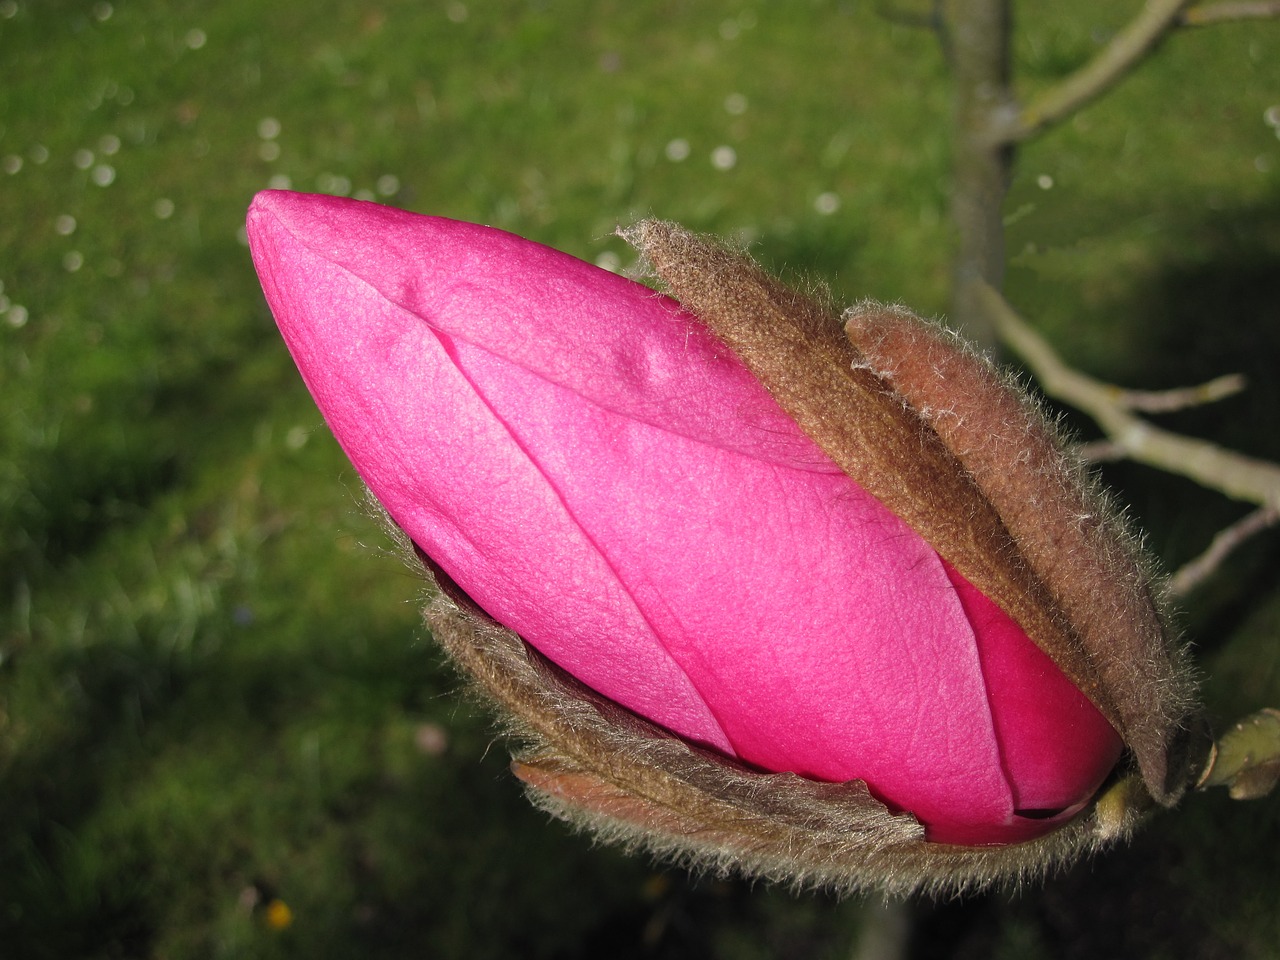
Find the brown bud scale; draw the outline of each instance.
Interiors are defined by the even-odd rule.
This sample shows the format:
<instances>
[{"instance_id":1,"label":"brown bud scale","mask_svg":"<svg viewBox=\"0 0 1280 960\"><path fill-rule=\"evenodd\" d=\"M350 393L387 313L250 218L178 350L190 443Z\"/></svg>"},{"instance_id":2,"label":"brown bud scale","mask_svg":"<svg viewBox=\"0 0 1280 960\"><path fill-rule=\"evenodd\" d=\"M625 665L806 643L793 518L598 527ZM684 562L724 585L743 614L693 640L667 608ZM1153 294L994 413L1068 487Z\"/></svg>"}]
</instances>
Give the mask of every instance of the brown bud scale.
<instances>
[{"instance_id":1,"label":"brown bud scale","mask_svg":"<svg viewBox=\"0 0 1280 960\"><path fill-rule=\"evenodd\" d=\"M925 841L923 828L910 815L893 813L873 797L862 782L824 783L789 774L763 773L678 738L586 688L481 611L419 550L416 557L441 585L424 610L426 625L484 699L497 706L511 736L524 746L516 751L513 769L537 806L606 842L645 852L689 869L850 893L875 889L892 895L919 892L941 895L999 884L1012 887L1041 877L1052 865L1096 850L1127 835L1136 821L1129 803L1103 814L1091 810L1051 835L1024 844L968 848Z\"/></svg>"}]
</instances>

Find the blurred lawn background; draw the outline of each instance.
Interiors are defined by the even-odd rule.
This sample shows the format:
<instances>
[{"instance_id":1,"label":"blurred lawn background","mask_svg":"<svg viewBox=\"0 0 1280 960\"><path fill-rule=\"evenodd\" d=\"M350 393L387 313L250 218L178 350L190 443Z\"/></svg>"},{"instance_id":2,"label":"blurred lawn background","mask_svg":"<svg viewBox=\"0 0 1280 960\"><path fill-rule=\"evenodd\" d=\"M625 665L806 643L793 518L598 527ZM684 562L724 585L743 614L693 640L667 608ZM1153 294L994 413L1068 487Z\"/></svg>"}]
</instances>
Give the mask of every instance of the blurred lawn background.
<instances>
[{"instance_id":1,"label":"blurred lawn background","mask_svg":"<svg viewBox=\"0 0 1280 960\"><path fill-rule=\"evenodd\" d=\"M276 334L249 262L242 223L252 193L267 186L346 194L506 228L615 269L633 261L614 226L651 213L749 242L765 263L854 297L902 300L928 315L945 311L952 237L946 218L948 78L935 38L860 2L455 0L221 2L0 0L0 884L0 957L851 957L866 905L689 877L594 846L528 809L490 732L415 621L416 580L393 559L359 505L359 484L321 421ZM1280 459L1280 24L1252 23L1183 32L1109 98L1025 149L1010 198L1010 297L1080 366L1130 385L1157 389L1241 370L1252 382L1249 394L1165 422L1258 455ZM1152 822L1134 844L1029 891L912 908L914 957L1280 957L1280 800L1238 804L1212 794ZM1212 711L1222 720L1280 701L1280 547L1274 534L1249 547L1187 605ZM1016 68L1023 91L1041 88L1089 57L1139 5L1090 0L1071 4L1017 4ZM1167 565L1185 561L1245 508L1149 470L1106 469Z\"/></svg>"}]
</instances>

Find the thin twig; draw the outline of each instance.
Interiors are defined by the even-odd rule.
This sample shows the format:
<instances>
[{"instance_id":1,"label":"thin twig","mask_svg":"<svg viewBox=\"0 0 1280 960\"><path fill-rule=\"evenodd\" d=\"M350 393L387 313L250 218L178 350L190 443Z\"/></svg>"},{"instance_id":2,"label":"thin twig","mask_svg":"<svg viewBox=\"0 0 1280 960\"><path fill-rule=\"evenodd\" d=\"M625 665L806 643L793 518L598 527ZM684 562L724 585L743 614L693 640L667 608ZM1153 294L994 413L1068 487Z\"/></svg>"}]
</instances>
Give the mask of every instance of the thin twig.
<instances>
[{"instance_id":1,"label":"thin twig","mask_svg":"<svg viewBox=\"0 0 1280 960\"><path fill-rule=\"evenodd\" d=\"M1119 445L1109 440L1096 440L1077 444L1073 447L1073 451L1080 459L1090 463L1112 462L1127 459L1127 452Z\"/></svg>"},{"instance_id":2,"label":"thin twig","mask_svg":"<svg viewBox=\"0 0 1280 960\"><path fill-rule=\"evenodd\" d=\"M1004 134L1009 142L1025 140L1049 126L1062 121L1084 105L1108 90L1122 76L1149 54L1170 30L1177 26L1186 9L1194 0L1148 0L1142 11L1087 63L1070 75L1044 92L1021 110Z\"/></svg>"},{"instance_id":3,"label":"thin twig","mask_svg":"<svg viewBox=\"0 0 1280 960\"><path fill-rule=\"evenodd\" d=\"M1249 457L1202 440L1171 433L1136 416L1116 400L1124 391L1069 368L1041 336L1033 331L997 290L984 283L979 295L1001 339L1026 363L1045 393L1082 410L1096 421L1108 439L1125 451L1129 459L1184 477L1232 498L1266 507L1280 507L1280 464Z\"/></svg>"},{"instance_id":4,"label":"thin twig","mask_svg":"<svg viewBox=\"0 0 1280 960\"><path fill-rule=\"evenodd\" d=\"M1230 554L1249 539L1276 524L1280 519L1280 509L1269 506L1258 508L1219 532L1204 552L1181 567L1170 579L1168 589L1175 595L1184 596L1208 579L1221 565Z\"/></svg>"},{"instance_id":5,"label":"thin twig","mask_svg":"<svg viewBox=\"0 0 1280 960\"><path fill-rule=\"evenodd\" d=\"M1148 413L1167 413L1215 402L1239 393L1248 385L1246 380L1241 374L1228 374L1196 386L1158 391L1121 390L1116 401L1127 409Z\"/></svg>"},{"instance_id":6,"label":"thin twig","mask_svg":"<svg viewBox=\"0 0 1280 960\"><path fill-rule=\"evenodd\" d=\"M1220 2L1194 6L1184 11L1179 20L1180 26L1203 26L1226 22L1280 17L1280 2L1276 0L1254 0L1254 2L1227 2Z\"/></svg>"},{"instance_id":7,"label":"thin twig","mask_svg":"<svg viewBox=\"0 0 1280 960\"><path fill-rule=\"evenodd\" d=\"M996 339L988 319L975 298L975 281L1001 286L1006 262L1002 209L1011 177L1014 148L1000 134L1005 118L1017 114L1010 85L1011 58L1010 53L1011 5L1009 0L949 0L945 7L951 71L953 76L951 218L957 232L950 317L957 329L984 351L994 348Z\"/></svg>"}]
</instances>

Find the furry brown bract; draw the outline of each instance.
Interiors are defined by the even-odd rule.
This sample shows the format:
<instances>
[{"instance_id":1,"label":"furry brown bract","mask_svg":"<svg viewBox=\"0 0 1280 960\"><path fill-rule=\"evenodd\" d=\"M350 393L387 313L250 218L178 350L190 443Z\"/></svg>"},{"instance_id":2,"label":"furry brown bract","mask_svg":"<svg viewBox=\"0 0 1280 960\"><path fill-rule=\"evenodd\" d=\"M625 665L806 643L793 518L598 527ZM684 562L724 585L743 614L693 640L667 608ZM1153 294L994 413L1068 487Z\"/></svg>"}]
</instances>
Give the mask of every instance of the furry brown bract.
<instances>
[{"instance_id":1,"label":"furry brown bract","mask_svg":"<svg viewBox=\"0 0 1280 960\"><path fill-rule=\"evenodd\" d=\"M512 767L540 808L608 842L643 851L691 869L848 893L873 890L900 895L919 891L937 895L1035 880L1052 868L1128 835L1138 809L1128 797L1133 781L1117 781L1104 795L1107 799L1055 833L1026 844L966 848L924 841L924 830L910 816L893 814L856 781L842 784L823 783L788 774L759 773L675 737L586 689L476 607L424 554L405 543L440 586L423 611L427 625L482 698L497 706L510 734L520 745Z\"/></svg>"},{"instance_id":2,"label":"furry brown bract","mask_svg":"<svg viewBox=\"0 0 1280 960\"><path fill-rule=\"evenodd\" d=\"M845 313L846 331L867 362L930 425L988 497L1035 576L1049 586L1062 617L1097 670L1117 714L1113 720L1137 760L1152 796L1164 804L1175 802L1188 784L1188 762L1197 745L1183 739L1193 735L1194 679L1183 648L1159 612L1153 593L1157 587L1134 534L1127 529L1118 511L1077 459L1068 456L1056 432L1030 397L952 333L899 310L864 303Z\"/></svg>"},{"instance_id":3,"label":"furry brown bract","mask_svg":"<svg viewBox=\"0 0 1280 960\"><path fill-rule=\"evenodd\" d=\"M782 406L846 473L904 519L969 580L1006 610L1092 701L1123 737L1153 798L1166 805L1176 802L1188 783L1187 733L1192 721L1194 685L1180 645L1153 604L1151 580L1133 537L1063 447L1035 404L957 338L899 308L862 303L839 321L834 312L775 281L748 258L669 223L646 221L624 231L671 294L712 329L751 369Z\"/></svg>"}]
</instances>

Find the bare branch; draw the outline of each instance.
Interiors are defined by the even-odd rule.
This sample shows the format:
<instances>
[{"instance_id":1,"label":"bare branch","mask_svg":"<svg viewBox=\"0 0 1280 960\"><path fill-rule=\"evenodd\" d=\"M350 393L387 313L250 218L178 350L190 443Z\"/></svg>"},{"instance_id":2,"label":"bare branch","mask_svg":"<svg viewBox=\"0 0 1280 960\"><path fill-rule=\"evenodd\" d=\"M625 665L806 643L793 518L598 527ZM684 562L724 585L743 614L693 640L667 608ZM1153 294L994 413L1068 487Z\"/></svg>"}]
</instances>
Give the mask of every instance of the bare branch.
<instances>
[{"instance_id":1,"label":"bare branch","mask_svg":"<svg viewBox=\"0 0 1280 960\"><path fill-rule=\"evenodd\" d=\"M983 285L980 297L1001 339L1025 362L1047 394L1080 409L1095 420L1110 441L1125 451L1129 459L1184 477L1235 499L1270 508L1280 507L1280 465L1246 456L1196 438L1178 435L1141 419L1116 400L1124 391L1067 367L1048 343L1028 326L993 286Z\"/></svg>"},{"instance_id":2,"label":"bare branch","mask_svg":"<svg viewBox=\"0 0 1280 960\"><path fill-rule=\"evenodd\" d=\"M1127 451L1117 444L1109 440L1097 440L1076 444L1073 449L1075 455L1088 463L1112 462L1127 459Z\"/></svg>"},{"instance_id":3,"label":"bare branch","mask_svg":"<svg viewBox=\"0 0 1280 960\"><path fill-rule=\"evenodd\" d=\"M953 270L951 319L960 330L983 349L994 348L996 339L987 317L976 297L976 284L987 283L1000 288L1005 268L1004 230L1002 210L1010 178L1014 149L998 132L1004 118L1014 114L1010 77L1010 13L1008 0L946 0L946 37L953 75L951 220L956 225L958 244Z\"/></svg>"},{"instance_id":4,"label":"bare branch","mask_svg":"<svg viewBox=\"0 0 1280 960\"><path fill-rule=\"evenodd\" d=\"M1024 140L1046 128L1065 119L1078 109L1111 88L1121 77L1153 51L1166 34L1178 25L1191 0L1148 0L1141 12L1086 64L1036 98L1021 110L1005 134L1008 141Z\"/></svg>"},{"instance_id":5,"label":"bare branch","mask_svg":"<svg viewBox=\"0 0 1280 960\"><path fill-rule=\"evenodd\" d=\"M1165 413L1208 404L1238 394L1246 387L1248 381L1240 374L1228 374L1196 386L1160 391L1121 390L1116 397L1118 403L1128 409L1148 413Z\"/></svg>"},{"instance_id":6,"label":"bare branch","mask_svg":"<svg viewBox=\"0 0 1280 960\"><path fill-rule=\"evenodd\" d=\"M1174 595L1185 596L1213 575L1230 554L1249 539L1276 524L1280 519L1280 510L1275 507L1260 507L1218 533L1203 553L1180 568L1169 581L1168 588Z\"/></svg>"},{"instance_id":7,"label":"bare branch","mask_svg":"<svg viewBox=\"0 0 1280 960\"><path fill-rule=\"evenodd\" d=\"M1254 2L1223 2L1197 5L1185 10L1179 20L1179 25L1194 27L1241 20L1280 18L1280 0L1254 0Z\"/></svg>"}]
</instances>

